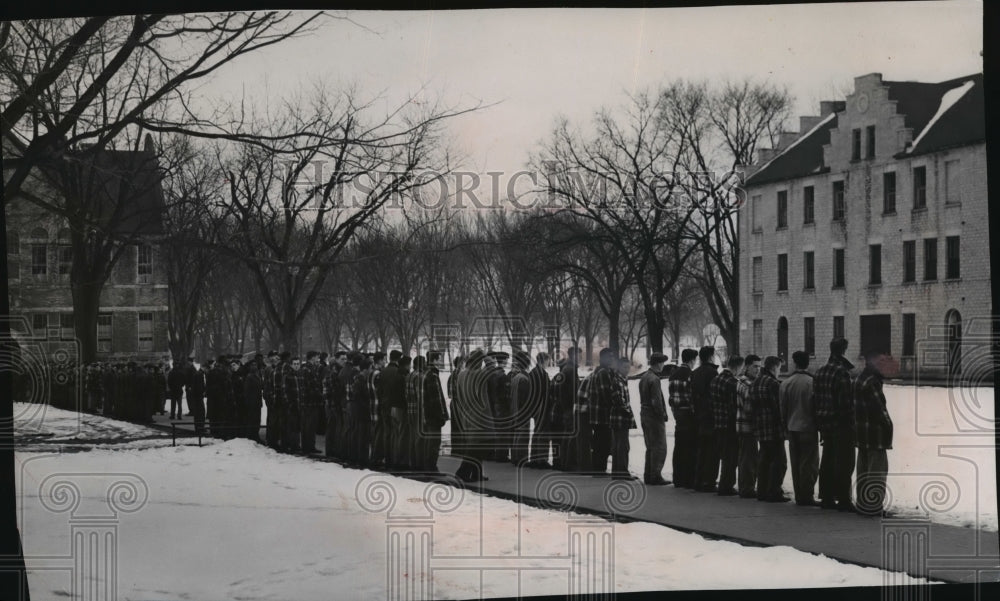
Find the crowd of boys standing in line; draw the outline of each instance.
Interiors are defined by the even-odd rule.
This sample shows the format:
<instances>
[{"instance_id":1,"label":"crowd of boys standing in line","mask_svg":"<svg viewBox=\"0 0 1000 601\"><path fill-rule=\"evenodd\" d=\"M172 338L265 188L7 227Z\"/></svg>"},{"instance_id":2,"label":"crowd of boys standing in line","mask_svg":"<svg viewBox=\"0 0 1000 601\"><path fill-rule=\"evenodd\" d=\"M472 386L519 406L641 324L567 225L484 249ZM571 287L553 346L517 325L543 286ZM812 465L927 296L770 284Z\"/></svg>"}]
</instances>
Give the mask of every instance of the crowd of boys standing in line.
<instances>
[{"instance_id":1,"label":"crowd of boys standing in line","mask_svg":"<svg viewBox=\"0 0 1000 601\"><path fill-rule=\"evenodd\" d=\"M446 386L451 413L439 377L443 355L438 351L411 358L394 349L390 354L337 351L330 362L326 353L308 352L305 361L287 352L257 355L247 363L226 355L195 368L193 358L163 374L156 365L95 365L88 368L85 391L89 409L102 408L105 415L150 422L154 412L164 413L169 398L171 419L182 419L182 398L186 398L197 429L223 438L242 436L259 441L262 403L267 406L266 443L279 451L316 454L316 434L325 434L325 455L360 467L438 473L442 426L451 418L451 455L463 459L455 476L469 483L488 479L482 472L482 460L511 461L514 465L606 474L610 458L612 478L631 479L628 469L629 431L637 428L627 384L631 361L603 348L598 366L585 378L579 377L579 348L572 347L553 378L548 376L549 355L539 352L531 369L531 355L516 349L508 372L509 353L476 351L455 359ZM646 448L643 481L648 485L671 484L661 476L667 455L667 406L674 417L673 486L770 502L787 502L781 485L791 462L795 503L872 515L882 514L893 426L881 387L886 355L871 352L859 373L844 356L848 341L834 338L828 363L809 373L809 355L799 350L791 355L796 370L780 383L777 376L782 363L779 357L731 356L720 370L712 347L683 350L680 365L667 365L668 356L655 352L639 381L640 421ZM856 503L851 500L851 481L856 468ZM662 379L668 379L669 403L663 393Z\"/></svg>"}]
</instances>

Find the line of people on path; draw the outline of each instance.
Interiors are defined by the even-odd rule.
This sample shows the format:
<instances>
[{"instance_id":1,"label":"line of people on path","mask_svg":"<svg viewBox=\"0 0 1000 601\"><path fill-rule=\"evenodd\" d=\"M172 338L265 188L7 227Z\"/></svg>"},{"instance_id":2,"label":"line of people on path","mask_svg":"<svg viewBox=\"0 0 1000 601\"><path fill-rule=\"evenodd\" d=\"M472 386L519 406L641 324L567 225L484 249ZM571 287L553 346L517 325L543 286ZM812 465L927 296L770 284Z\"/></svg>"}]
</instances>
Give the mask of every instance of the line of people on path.
<instances>
[{"instance_id":1,"label":"line of people on path","mask_svg":"<svg viewBox=\"0 0 1000 601\"><path fill-rule=\"evenodd\" d=\"M444 390L441 385L442 352L411 358L394 349L390 354L339 351L327 362L328 354L311 351L304 358L274 351L245 362L225 354L196 368L193 358L163 374L157 365L91 365L86 376L87 403L111 416L148 422L170 402L170 419L181 419L183 397L198 431L225 438L240 436L259 441L261 406L267 405L266 444L284 452L317 454L316 435L325 435L324 455L361 467L437 474L443 425L451 419L451 455L462 459L456 475L465 482L483 481L482 461L508 461L518 466L600 474L608 471L613 478L628 479L629 433L638 427L632 411L628 383L631 362L611 349L600 350L598 366L586 377L580 377L579 348L571 347L550 379L548 353L537 353L533 369L529 353L518 350L511 354L478 349L455 359ZM674 415L673 483L675 487L771 502L787 502L781 485L790 466L796 504L878 515L883 511L892 425L882 388L886 354L869 353L860 372L846 358L847 340L833 339L829 361L810 374L808 354L799 350L792 355L795 371L779 382L779 357L730 356L720 368L713 347L683 350L680 366L667 365L668 356L654 352L638 382L640 418L645 448L643 480L648 486L672 483L661 476L667 457L666 423Z\"/></svg>"},{"instance_id":2,"label":"line of people on path","mask_svg":"<svg viewBox=\"0 0 1000 601\"><path fill-rule=\"evenodd\" d=\"M892 448L893 426L883 391L883 374L891 357L881 352L869 352L860 371L844 356L849 343L840 337L830 342L830 358L813 373L808 372L810 356L802 350L792 354L795 371L781 382L778 377L782 362L779 357L731 356L721 368L715 364L715 348L684 349L680 366L669 375L669 403L676 422L672 480L676 487L772 502L788 502L781 486L790 465L796 504L877 516L883 515L888 467L887 450ZM663 465L655 463L662 455L662 444L656 443L653 464L646 468L656 473ZM852 476L855 482L852 502Z\"/></svg>"}]
</instances>

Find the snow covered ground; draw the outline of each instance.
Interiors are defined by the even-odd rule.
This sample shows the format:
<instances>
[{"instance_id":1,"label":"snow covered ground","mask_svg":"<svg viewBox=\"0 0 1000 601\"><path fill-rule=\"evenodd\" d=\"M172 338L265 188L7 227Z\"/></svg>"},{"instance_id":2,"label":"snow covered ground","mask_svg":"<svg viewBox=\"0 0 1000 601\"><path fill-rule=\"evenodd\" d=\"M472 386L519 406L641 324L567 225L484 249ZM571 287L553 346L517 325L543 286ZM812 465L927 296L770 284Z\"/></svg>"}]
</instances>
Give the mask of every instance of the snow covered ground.
<instances>
[{"instance_id":1,"label":"snow covered ground","mask_svg":"<svg viewBox=\"0 0 1000 601\"><path fill-rule=\"evenodd\" d=\"M108 557L118 576L86 576L83 587L116 582L119 599L275 599L386 598L388 586L413 587L414 598L457 598L568 593L572 564L567 543L570 528L610 535L614 556L597 562L612 568L615 591L721 588L881 585L889 575L877 569L853 566L786 547L755 548L717 541L651 524L614 524L587 516L530 508L505 500L278 453L245 440L211 441L205 446L169 447L169 440L150 438L152 430L117 422L105 427L89 420L74 422L73 414L49 408L46 420L58 438L71 433L88 440L112 426L127 431L117 445L98 445L88 452L57 454L42 450L17 451L20 519L33 599L57 599L73 595L71 542L96 531L105 537L88 539L90 557ZM414 562L395 564L391 541L401 534L402 556ZM101 542L113 539L118 553L101 553ZM423 535L432 552L421 555L415 542ZM14 409L26 417L24 406ZM428 507L436 511L428 521Z\"/></svg>"}]
</instances>

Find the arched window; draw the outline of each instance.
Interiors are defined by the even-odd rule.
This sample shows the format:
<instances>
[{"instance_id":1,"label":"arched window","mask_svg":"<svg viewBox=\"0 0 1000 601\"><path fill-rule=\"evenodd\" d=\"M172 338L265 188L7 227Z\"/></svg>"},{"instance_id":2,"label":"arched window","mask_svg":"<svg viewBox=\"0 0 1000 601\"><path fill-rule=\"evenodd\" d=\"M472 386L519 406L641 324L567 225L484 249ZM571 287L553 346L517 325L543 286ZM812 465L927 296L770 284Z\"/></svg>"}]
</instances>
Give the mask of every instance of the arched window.
<instances>
[{"instance_id":1,"label":"arched window","mask_svg":"<svg viewBox=\"0 0 1000 601\"><path fill-rule=\"evenodd\" d=\"M48 233L46 229L42 227L35 227L31 232L31 237L34 239L39 239L48 240Z\"/></svg>"}]
</instances>

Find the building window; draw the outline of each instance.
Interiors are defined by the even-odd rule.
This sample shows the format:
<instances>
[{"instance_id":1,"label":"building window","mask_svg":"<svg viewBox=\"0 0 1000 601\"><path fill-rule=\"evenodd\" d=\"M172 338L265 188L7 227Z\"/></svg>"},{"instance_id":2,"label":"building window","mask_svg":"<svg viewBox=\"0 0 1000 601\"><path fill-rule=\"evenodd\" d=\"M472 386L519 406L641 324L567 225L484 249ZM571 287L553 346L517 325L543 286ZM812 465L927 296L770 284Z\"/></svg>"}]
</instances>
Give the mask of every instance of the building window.
<instances>
[{"instance_id":1,"label":"building window","mask_svg":"<svg viewBox=\"0 0 1000 601\"><path fill-rule=\"evenodd\" d=\"M762 257L753 257L752 262L752 291L755 293L761 293L762 291L761 273L762 269Z\"/></svg>"},{"instance_id":2,"label":"building window","mask_svg":"<svg viewBox=\"0 0 1000 601\"><path fill-rule=\"evenodd\" d=\"M153 351L153 313L141 312L138 315L138 351Z\"/></svg>"},{"instance_id":3,"label":"building window","mask_svg":"<svg viewBox=\"0 0 1000 601\"><path fill-rule=\"evenodd\" d=\"M65 341L75 339L75 331L73 313L63 313L59 315L60 325L59 338Z\"/></svg>"},{"instance_id":4,"label":"building window","mask_svg":"<svg viewBox=\"0 0 1000 601\"><path fill-rule=\"evenodd\" d=\"M112 351L113 317L111 313L102 313L98 315L97 326L97 352L109 353Z\"/></svg>"},{"instance_id":5,"label":"building window","mask_svg":"<svg viewBox=\"0 0 1000 601\"><path fill-rule=\"evenodd\" d=\"M43 244L34 244L32 247L32 275L47 275L47 245Z\"/></svg>"},{"instance_id":6,"label":"building window","mask_svg":"<svg viewBox=\"0 0 1000 601\"><path fill-rule=\"evenodd\" d=\"M881 284L881 245L879 244L869 245L869 256L870 272L869 285L876 285Z\"/></svg>"},{"instance_id":7,"label":"building window","mask_svg":"<svg viewBox=\"0 0 1000 601\"><path fill-rule=\"evenodd\" d=\"M780 229L787 228L787 191L779 191L777 194L777 228Z\"/></svg>"},{"instance_id":8,"label":"building window","mask_svg":"<svg viewBox=\"0 0 1000 601\"><path fill-rule=\"evenodd\" d=\"M961 201L961 186L959 174L959 160L951 160L945 162L945 198L947 204L959 204Z\"/></svg>"},{"instance_id":9,"label":"building window","mask_svg":"<svg viewBox=\"0 0 1000 601\"><path fill-rule=\"evenodd\" d=\"M18 256L20 252L20 240L19 233L15 231L8 231L7 236L7 247L6 252L10 255Z\"/></svg>"},{"instance_id":10,"label":"building window","mask_svg":"<svg viewBox=\"0 0 1000 601\"><path fill-rule=\"evenodd\" d=\"M804 351L811 356L815 356L815 317L804 317Z\"/></svg>"},{"instance_id":11,"label":"building window","mask_svg":"<svg viewBox=\"0 0 1000 601\"><path fill-rule=\"evenodd\" d=\"M151 281L152 273L153 254L151 246L146 244L139 244L137 247L137 283L148 283Z\"/></svg>"},{"instance_id":12,"label":"building window","mask_svg":"<svg viewBox=\"0 0 1000 601\"><path fill-rule=\"evenodd\" d=\"M814 223L814 186L806 186L803 190L803 224L810 224Z\"/></svg>"},{"instance_id":13,"label":"building window","mask_svg":"<svg viewBox=\"0 0 1000 601\"><path fill-rule=\"evenodd\" d=\"M845 267L845 253L844 249L834 249L833 288L843 288L845 279L844 275Z\"/></svg>"},{"instance_id":14,"label":"building window","mask_svg":"<svg viewBox=\"0 0 1000 601\"><path fill-rule=\"evenodd\" d=\"M753 322L753 353L763 353L763 319L755 319Z\"/></svg>"},{"instance_id":15,"label":"building window","mask_svg":"<svg viewBox=\"0 0 1000 601\"><path fill-rule=\"evenodd\" d=\"M814 289L814 251L808 251L803 254L804 262L804 289Z\"/></svg>"},{"instance_id":16,"label":"building window","mask_svg":"<svg viewBox=\"0 0 1000 601\"><path fill-rule=\"evenodd\" d=\"M876 139L875 132L875 125L866 126L866 158L871 159L875 157L875 143Z\"/></svg>"},{"instance_id":17,"label":"building window","mask_svg":"<svg viewBox=\"0 0 1000 601\"><path fill-rule=\"evenodd\" d=\"M852 161L856 161L860 160L861 156L861 129L852 129L852 152L851 157Z\"/></svg>"},{"instance_id":18,"label":"building window","mask_svg":"<svg viewBox=\"0 0 1000 601\"><path fill-rule=\"evenodd\" d=\"M70 274L71 272L73 256L71 245L58 245L58 261L57 270L58 274L63 275Z\"/></svg>"},{"instance_id":19,"label":"building window","mask_svg":"<svg viewBox=\"0 0 1000 601\"><path fill-rule=\"evenodd\" d=\"M936 238L929 238L924 240L924 281L937 280L937 242Z\"/></svg>"},{"instance_id":20,"label":"building window","mask_svg":"<svg viewBox=\"0 0 1000 601\"><path fill-rule=\"evenodd\" d=\"M946 239L946 278L951 279L956 279L960 277L960 243L959 236L948 236Z\"/></svg>"},{"instance_id":21,"label":"building window","mask_svg":"<svg viewBox=\"0 0 1000 601\"><path fill-rule=\"evenodd\" d=\"M883 214L891 214L896 212L896 176L895 172L888 172L883 174Z\"/></svg>"},{"instance_id":22,"label":"building window","mask_svg":"<svg viewBox=\"0 0 1000 601\"><path fill-rule=\"evenodd\" d=\"M902 336L903 340L902 347L902 356L915 356L915 314L911 313L903 313Z\"/></svg>"},{"instance_id":23,"label":"building window","mask_svg":"<svg viewBox=\"0 0 1000 601\"><path fill-rule=\"evenodd\" d=\"M833 338L845 338L845 333L844 326L845 322L843 316L833 316Z\"/></svg>"},{"instance_id":24,"label":"building window","mask_svg":"<svg viewBox=\"0 0 1000 601\"><path fill-rule=\"evenodd\" d=\"M843 180L832 183L833 203L833 221L843 221L845 216L845 189Z\"/></svg>"},{"instance_id":25,"label":"building window","mask_svg":"<svg viewBox=\"0 0 1000 601\"><path fill-rule=\"evenodd\" d=\"M778 254L777 258L778 274L778 291L787 291L788 287L788 254Z\"/></svg>"},{"instance_id":26,"label":"building window","mask_svg":"<svg viewBox=\"0 0 1000 601\"><path fill-rule=\"evenodd\" d=\"M921 166L913 168L913 209L917 210L926 208L926 167Z\"/></svg>"},{"instance_id":27,"label":"building window","mask_svg":"<svg viewBox=\"0 0 1000 601\"><path fill-rule=\"evenodd\" d=\"M32 335L35 337L45 338L47 333L48 319L46 314L42 313L32 314Z\"/></svg>"},{"instance_id":28,"label":"building window","mask_svg":"<svg viewBox=\"0 0 1000 601\"><path fill-rule=\"evenodd\" d=\"M903 241L903 282L912 282L916 281L916 258L915 241Z\"/></svg>"},{"instance_id":29,"label":"building window","mask_svg":"<svg viewBox=\"0 0 1000 601\"><path fill-rule=\"evenodd\" d=\"M757 232L762 230L760 219L760 211L761 195L755 195L751 197L751 219L752 231Z\"/></svg>"}]
</instances>

